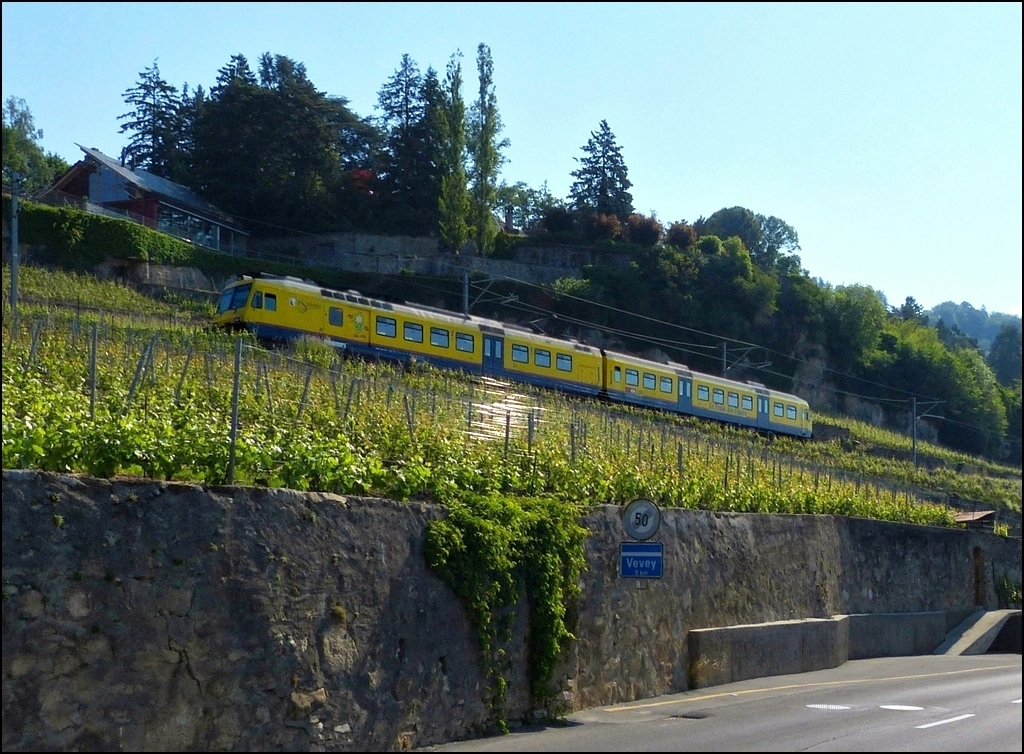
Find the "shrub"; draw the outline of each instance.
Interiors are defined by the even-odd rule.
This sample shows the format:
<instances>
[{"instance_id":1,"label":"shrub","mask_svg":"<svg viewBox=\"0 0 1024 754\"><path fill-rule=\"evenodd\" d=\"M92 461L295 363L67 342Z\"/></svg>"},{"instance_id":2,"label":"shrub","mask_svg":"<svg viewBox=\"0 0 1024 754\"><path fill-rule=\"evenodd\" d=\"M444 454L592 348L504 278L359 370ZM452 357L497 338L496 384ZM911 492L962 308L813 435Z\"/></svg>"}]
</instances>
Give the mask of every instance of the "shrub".
<instances>
[{"instance_id":1,"label":"shrub","mask_svg":"<svg viewBox=\"0 0 1024 754\"><path fill-rule=\"evenodd\" d=\"M680 249L686 249L692 246L697 242L698 236L694 227L684 221L679 221L671 224L667 232L666 243L675 246Z\"/></svg>"},{"instance_id":2,"label":"shrub","mask_svg":"<svg viewBox=\"0 0 1024 754\"><path fill-rule=\"evenodd\" d=\"M612 240L622 237L622 225L618 217L613 214L592 214L585 218L583 224L583 232L586 239L591 241Z\"/></svg>"},{"instance_id":3,"label":"shrub","mask_svg":"<svg viewBox=\"0 0 1024 754\"><path fill-rule=\"evenodd\" d=\"M660 241L664 231L663 227L656 217L647 217L643 215L634 213L627 218L626 229L626 235L630 241L645 246L654 246Z\"/></svg>"}]
</instances>

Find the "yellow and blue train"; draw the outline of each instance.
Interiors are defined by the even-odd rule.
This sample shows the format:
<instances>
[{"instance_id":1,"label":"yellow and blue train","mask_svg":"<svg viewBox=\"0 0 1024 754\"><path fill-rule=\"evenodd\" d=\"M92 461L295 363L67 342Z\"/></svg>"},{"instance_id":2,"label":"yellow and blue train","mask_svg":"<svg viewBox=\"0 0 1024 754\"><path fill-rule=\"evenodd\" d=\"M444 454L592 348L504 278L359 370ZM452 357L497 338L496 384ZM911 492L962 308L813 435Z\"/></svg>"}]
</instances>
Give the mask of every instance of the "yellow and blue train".
<instances>
[{"instance_id":1,"label":"yellow and blue train","mask_svg":"<svg viewBox=\"0 0 1024 754\"><path fill-rule=\"evenodd\" d=\"M539 334L526 329L492 320L416 305L399 305L369 298L357 292L331 290L297 278L263 275L255 278L246 276L224 288L214 321L217 326L243 328L265 341L286 341L313 335L355 355L393 359L401 362L424 361L441 368L454 369L635 405L720 421L766 432L809 438L812 434L812 419L808 403L797 396L767 388L760 383L735 381L698 372L676 363L660 363L625 354Z\"/></svg>"}]
</instances>

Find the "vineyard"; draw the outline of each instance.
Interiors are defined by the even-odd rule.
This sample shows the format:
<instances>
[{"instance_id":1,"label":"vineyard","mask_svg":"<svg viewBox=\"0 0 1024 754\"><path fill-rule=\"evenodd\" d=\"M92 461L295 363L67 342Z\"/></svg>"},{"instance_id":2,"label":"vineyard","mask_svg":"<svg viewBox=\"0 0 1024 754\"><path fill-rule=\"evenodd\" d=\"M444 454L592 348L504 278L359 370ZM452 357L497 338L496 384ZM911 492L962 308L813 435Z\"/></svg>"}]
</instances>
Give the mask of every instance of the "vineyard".
<instances>
[{"instance_id":1,"label":"vineyard","mask_svg":"<svg viewBox=\"0 0 1024 754\"><path fill-rule=\"evenodd\" d=\"M231 483L436 502L449 506L451 516L431 529L427 557L469 605L485 654L492 654L495 705L500 707L502 691L495 613L527 591L532 606L535 686L539 695L570 630L565 607L575 596L585 534L575 523L583 507L649 498L661 506L732 512L839 515L954 527L954 509L934 497L951 493L1020 514L1020 473L1007 469L999 475L967 475L949 471L932 472L883 458L848 452L837 443L806 443L785 439L770 441L749 433L685 419L580 401L516 385L440 371L424 365L398 366L348 358L320 341L306 339L287 351L267 351L252 341L209 330L201 313L153 301L123 287L87 278L26 268L21 276L24 301L15 319L8 303L9 270L4 270L2 453L4 469L35 469L100 476L131 475L214 484Z\"/></svg>"}]
</instances>

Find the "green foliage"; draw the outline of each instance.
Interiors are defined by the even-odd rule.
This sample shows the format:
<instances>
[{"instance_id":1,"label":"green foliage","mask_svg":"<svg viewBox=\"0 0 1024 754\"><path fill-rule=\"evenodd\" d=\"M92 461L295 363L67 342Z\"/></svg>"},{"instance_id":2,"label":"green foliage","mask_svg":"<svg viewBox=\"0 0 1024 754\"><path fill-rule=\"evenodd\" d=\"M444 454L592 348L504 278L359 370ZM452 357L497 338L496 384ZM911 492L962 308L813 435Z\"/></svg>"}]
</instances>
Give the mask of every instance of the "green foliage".
<instances>
[{"instance_id":1,"label":"green foliage","mask_svg":"<svg viewBox=\"0 0 1024 754\"><path fill-rule=\"evenodd\" d=\"M514 259L518 248L523 244L524 237L502 231L496 234L494 241L494 247L491 256L497 259Z\"/></svg>"},{"instance_id":2,"label":"green foliage","mask_svg":"<svg viewBox=\"0 0 1024 754\"><path fill-rule=\"evenodd\" d=\"M437 127L437 115L442 99L436 72L431 68L422 76L416 63L407 54L402 56L399 67L378 93L379 124L383 133L378 173L381 181L380 216L387 217L393 231L423 235L436 231L440 184L440 166Z\"/></svg>"},{"instance_id":3,"label":"green foliage","mask_svg":"<svg viewBox=\"0 0 1024 754\"><path fill-rule=\"evenodd\" d=\"M184 159L180 152L179 142L184 134L180 120L183 104L176 87L167 83L160 74L157 62L155 59L152 66L142 71L134 87L124 92L123 99L133 109L120 116L118 120L126 120L120 127L120 133L129 133L129 139L121 154L121 158L133 169L141 167L156 175L170 178L175 171L173 167Z\"/></svg>"},{"instance_id":4,"label":"green foliage","mask_svg":"<svg viewBox=\"0 0 1024 754\"><path fill-rule=\"evenodd\" d=\"M570 201L577 210L594 212L598 214L614 215L621 219L627 218L633 211L632 197L628 190L632 186L620 148L617 144L606 120L601 120L598 131L592 132L587 144L582 147L585 157L577 159L581 166L570 174L576 179L570 190Z\"/></svg>"},{"instance_id":5,"label":"green foliage","mask_svg":"<svg viewBox=\"0 0 1024 754\"><path fill-rule=\"evenodd\" d=\"M504 719L504 699L507 680L506 646L510 638L508 625L515 607L526 597L530 612L529 648L531 692L535 701L544 702L551 694L550 683L563 648L573 638L571 622L580 589L578 582L584 566L582 545L587 533L577 522L580 512L577 506L550 498L469 497L450 506L448 518L429 524L426 545L427 561L466 602L486 666L491 690L491 705L500 725Z\"/></svg>"},{"instance_id":6,"label":"green foliage","mask_svg":"<svg viewBox=\"0 0 1024 754\"><path fill-rule=\"evenodd\" d=\"M653 246L661 240L664 230L660 222L653 216L649 217L634 213L627 218L625 234L630 241L644 246Z\"/></svg>"},{"instance_id":7,"label":"green foliage","mask_svg":"<svg viewBox=\"0 0 1024 754\"><path fill-rule=\"evenodd\" d=\"M466 137L465 106L461 90L462 86L461 53L457 53L449 60L443 92L443 104L437 111L438 135L441 146L441 172L439 210L439 231L442 243L458 255L471 235L472 228L469 224L471 209L465 166Z\"/></svg>"},{"instance_id":8,"label":"green foliage","mask_svg":"<svg viewBox=\"0 0 1024 754\"><path fill-rule=\"evenodd\" d=\"M583 220L583 231L585 239L592 241L613 240L622 237L622 224L616 214L608 214L594 213L585 216Z\"/></svg>"},{"instance_id":9,"label":"green foliage","mask_svg":"<svg viewBox=\"0 0 1024 754\"><path fill-rule=\"evenodd\" d=\"M19 236L24 243L45 246L60 263L73 268L84 269L111 258L142 259L161 264L188 265L195 256L195 249L191 244L132 222L84 212L70 207L53 207L27 202L20 204ZM10 199L4 196L4 211L9 213Z\"/></svg>"},{"instance_id":10,"label":"green foliage","mask_svg":"<svg viewBox=\"0 0 1024 754\"><path fill-rule=\"evenodd\" d=\"M4 102L2 122L2 168L4 184L11 183L15 172L22 177L22 191L30 195L47 188L70 167L63 159L52 153L44 153L38 142L43 138L43 130L36 128L32 114L24 99L10 96ZM7 212L4 216L5 222L11 216Z\"/></svg>"},{"instance_id":11,"label":"green foliage","mask_svg":"<svg viewBox=\"0 0 1024 754\"><path fill-rule=\"evenodd\" d=\"M504 159L500 151L509 145L508 139L499 140L502 124L497 108L495 88L493 81L493 64L490 48L482 42L478 47L477 62L479 81L479 93L470 113L468 128L468 142L471 159L470 182L471 224L474 229L474 238L479 254L488 255L493 251L495 237L498 231L493 215L496 203L497 176Z\"/></svg>"},{"instance_id":12,"label":"green foliage","mask_svg":"<svg viewBox=\"0 0 1024 754\"><path fill-rule=\"evenodd\" d=\"M1022 373L1022 348L1021 329L1008 324L1001 327L993 342L986 360L1001 385L1008 386L1021 379Z\"/></svg>"},{"instance_id":13,"label":"green foliage","mask_svg":"<svg viewBox=\"0 0 1024 754\"><path fill-rule=\"evenodd\" d=\"M681 250L685 250L696 244L698 237L697 233L694 227L684 221L675 222L670 225L666 234L666 243L674 246Z\"/></svg>"},{"instance_id":14,"label":"green foliage","mask_svg":"<svg viewBox=\"0 0 1024 754\"><path fill-rule=\"evenodd\" d=\"M1020 581L1014 582L1008 577L1004 576L1003 579L996 584L996 591L1000 608L1005 609L1020 609L1022 602L1022 586Z\"/></svg>"},{"instance_id":15,"label":"green foliage","mask_svg":"<svg viewBox=\"0 0 1024 754\"><path fill-rule=\"evenodd\" d=\"M513 228L521 230L530 230L540 227L547 212L553 209L563 207L563 203L551 194L545 181L539 189L534 189L521 182L510 185L503 182L496 188L496 205L501 210L511 211Z\"/></svg>"},{"instance_id":16,"label":"green foliage","mask_svg":"<svg viewBox=\"0 0 1024 754\"><path fill-rule=\"evenodd\" d=\"M243 55L236 55L218 73L217 82L195 115L195 143L192 159L193 189L225 211L245 220L257 232L278 232L281 227L313 232L367 226L367 187L352 179L352 172L369 166L369 156L378 138L377 130L347 108L347 99L318 91L307 75L304 65L287 57L265 53L261 56L258 79Z\"/></svg>"}]
</instances>

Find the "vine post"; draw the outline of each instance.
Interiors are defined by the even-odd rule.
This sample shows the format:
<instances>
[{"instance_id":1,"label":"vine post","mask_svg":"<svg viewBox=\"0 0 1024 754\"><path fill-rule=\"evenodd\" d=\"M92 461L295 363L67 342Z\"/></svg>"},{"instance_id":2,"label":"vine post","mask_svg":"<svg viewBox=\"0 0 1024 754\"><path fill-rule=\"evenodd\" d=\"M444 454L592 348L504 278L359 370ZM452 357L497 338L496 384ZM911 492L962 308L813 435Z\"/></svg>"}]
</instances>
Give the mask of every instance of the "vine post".
<instances>
[{"instance_id":1,"label":"vine post","mask_svg":"<svg viewBox=\"0 0 1024 754\"><path fill-rule=\"evenodd\" d=\"M233 382L229 456L226 477L226 482L229 486L234 484L235 463L238 426L241 358L242 346L242 340L239 336L235 342Z\"/></svg>"}]
</instances>

